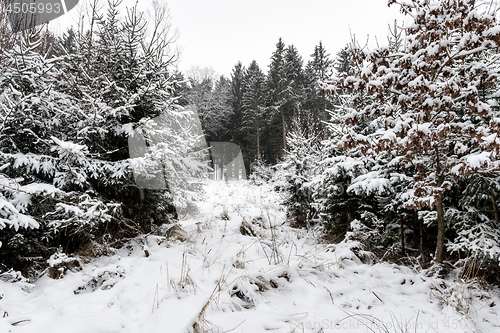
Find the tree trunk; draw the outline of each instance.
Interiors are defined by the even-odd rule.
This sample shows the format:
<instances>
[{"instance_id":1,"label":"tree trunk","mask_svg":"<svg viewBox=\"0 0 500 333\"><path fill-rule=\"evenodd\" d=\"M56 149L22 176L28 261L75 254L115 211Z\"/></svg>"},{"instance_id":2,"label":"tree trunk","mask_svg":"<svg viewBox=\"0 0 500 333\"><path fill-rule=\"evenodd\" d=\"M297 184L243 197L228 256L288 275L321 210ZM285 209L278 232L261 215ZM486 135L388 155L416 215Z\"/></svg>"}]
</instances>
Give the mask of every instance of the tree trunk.
<instances>
[{"instance_id":1,"label":"tree trunk","mask_svg":"<svg viewBox=\"0 0 500 333\"><path fill-rule=\"evenodd\" d=\"M420 254L422 263L425 261L423 247L423 221L422 219L418 219L419 223L420 239Z\"/></svg>"},{"instance_id":2,"label":"tree trunk","mask_svg":"<svg viewBox=\"0 0 500 333\"><path fill-rule=\"evenodd\" d=\"M259 127L257 124L256 129L257 134L256 132L257 154L257 162L260 167L261 160L260 155L260 138L259 131Z\"/></svg>"},{"instance_id":3,"label":"tree trunk","mask_svg":"<svg viewBox=\"0 0 500 333\"><path fill-rule=\"evenodd\" d=\"M88 38L88 44L87 65L88 85L91 89L92 87L91 58L92 48L93 34L96 17L97 7L97 0L94 0L91 4L92 12L92 16L90 26L90 35ZM94 125L95 123L95 119L96 115L94 118ZM82 32L83 30L83 25L82 27Z\"/></svg>"},{"instance_id":4,"label":"tree trunk","mask_svg":"<svg viewBox=\"0 0 500 333\"><path fill-rule=\"evenodd\" d=\"M496 197L495 193L493 189L491 189L491 194L493 210L494 214L494 218L497 223L499 220L497 205L496 201Z\"/></svg>"},{"instance_id":5,"label":"tree trunk","mask_svg":"<svg viewBox=\"0 0 500 333\"><path fill-rule=\"evenodd\" d=\"M286 136L285 123L285 119L284 112L282 109L281 113L282 121L283 140L283 150L287 149L286 148Z\"/></svg>"},{"instance_id":6,"label":"tree trunk","mask_svg":"<svg viewBox=\"0 0 500 333\"><path fill-rule=\"evenodd\" d=\"M436 255L435 259L437 263L443 263L445 248L444 250L445 228L444 210L443 205L443 198L444 194L441 194L438 199L436 207L437 211L437 221L438 227L437 242Z\"/></svg>"},{"instance_id":7,"label":"tree trunk","mask_svg":"<svg viewBox=\"0 0 500 333\"><path fill-rule=\"evenodd\" d=\"M327 140L328 136L326 124L328 120L326 110L326 102L325 91L323 90L321 90L321 99L322 103L321 108L322 116L323 120L321 128L323 136L323 139Z\"/></svg>"},{"instance_id":8,"label":"tree trunk","mask_svg":"<svg viewBox=\"0 0 500 333\"><path fill-rule=\"evenodd\" d=\"M348 225L348 229L349 227L351 222L353 221L351 207L349 206L348 205L347 209L346 213L347 211Z\"/></svg>"},{"instance_id":9,"label":"tree trunk","mask_svg":"<svg viewBox=\"0 0 500 333\"><path fill-rule=\"evenodd\" d=\"M405 227L403 217L404 216L400 215L400 227L401 247L401 251L402 255L405 255Z\"/></svg>"},{"instance_id":10,"label":"tree trunk","mask_svg":"<svg viewBox=\"0 0 500 333\"><path fill-rule=\"evenodd\" d=\"M436 254L435 259L437 263L443 263L445 250L444 246L445 232L445 225L444 210L443 205L444 191L440 193L436 204L438 229ZM445 179L442 173L442 169L439 156L439 150L437 146L435 147L436 159L436 166L437 182L437 186L440 187L443 185Z\"/></svg>"}]
</instances>

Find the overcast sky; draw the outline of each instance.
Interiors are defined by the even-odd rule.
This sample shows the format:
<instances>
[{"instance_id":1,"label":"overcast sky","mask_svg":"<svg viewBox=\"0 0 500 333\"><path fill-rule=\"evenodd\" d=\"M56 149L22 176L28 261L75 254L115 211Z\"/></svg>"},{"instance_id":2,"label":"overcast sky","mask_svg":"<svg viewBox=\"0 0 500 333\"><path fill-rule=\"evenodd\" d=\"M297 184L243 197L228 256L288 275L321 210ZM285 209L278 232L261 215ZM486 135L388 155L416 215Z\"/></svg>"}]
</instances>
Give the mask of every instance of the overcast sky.
<instances>
[{"instance_id":1,"label":"overcast sky","mask_svg":"<svg viewBox=\"0 0 500 333\"><path fill-rule=\"evenodd\" d=\"M270 57L279 38L282 37L285 44L295 44L306 62L320 40L333 57L337 52L349 42L351 33L364 43L369 35L371 46L375 45L375 35L381 44L386 43L389 24L393 24L395 18L402 22L397 6L387 7L387 0L252 0L246 1L234 0L167 0L173 25L179 32L178 45L181 51L180 69L184 71L194 66L213 67L218 74L229 75L235 64L241 60L247 66L254 58L263 69L267 69ZM58 28L75 23L79 8L76 8L58 21L53 22L52 27ZM139 8L146 9L151 0L141 0ZM80 0L80 7L85 0ZM136 1L127 0L128 4Z\"/></svg>"}]
</instances>

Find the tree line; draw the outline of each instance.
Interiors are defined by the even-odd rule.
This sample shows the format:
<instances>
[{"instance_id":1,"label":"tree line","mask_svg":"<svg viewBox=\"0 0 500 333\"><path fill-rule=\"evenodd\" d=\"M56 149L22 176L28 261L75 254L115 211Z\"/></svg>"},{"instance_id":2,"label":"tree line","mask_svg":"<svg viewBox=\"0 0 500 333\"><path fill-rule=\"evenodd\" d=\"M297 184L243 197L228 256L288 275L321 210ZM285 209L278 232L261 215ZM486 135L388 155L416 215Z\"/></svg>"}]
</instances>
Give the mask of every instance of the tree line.
<instances>
[{"instance_id":1,"label":"tree line","mask_svg":"<svg viewBox=\"0 0 500 333\"><path fill-rule=\"evenodd\" d=\"M332 110L335 98L322 91L319 83L331 77L336 68L342 69L348 67L345 49L335 58L331 57L321 42L314 48L309 60L305 63L297 48L293 44L287 45L279 38L267 69L262 69L255 60L245 67L240 61L234 66L230 77L215 77L213 71L198 68L191 72L183 75L187 80L181 93L184 105L193 104L199 113L208 141L224 141L236 143L241 147L247 169L252 165L272 165L281 160L286 144L286 137L298 120L300 126L314 132L326 133L325 122L328 118L327 110Z\"/></svg>"},{"instance_id":2,"label":"tree line","mask_svg":"<svg viewBox=\"0 0 500 333\"><path fill-rule=\"evenodd\" d=\"M237 62L229 77L216 77L209 71L178 72L166 10L156 5L154 17L148 21L136 6L120 13L120 0L110 0L102 11L94 0L89 24L56 36L43 27L13 34L2 6L0 18L0 239L2 266L23 269L45 265L47 257L58 251L73 253L91 245L100 251L175 218L176 207L186 207L201 194L202 176L207 169L199 143L204 138L210 142L234 142L241 147L246 166L255 182L263 175L282 191L290 223L303 227L322 226L329 241L353 240L353 244L394 260L408 254L420 257L422 263L442 263L448 258L474 255L497 266L500 255L500 231L497 200L500 194L499 60L500 30L495 8L485 1L456 0L436 1L389 1L412 19L412 25L390 28L387 45L368 50L355 41L332 57L320 41L305 63L295 46L279 39L266 70L253 61L246 66ZM177 196L169 186L138 186L137 170L144 184L174 174L179 176L175 186L187 196ZM204 132L200 133L187 126L199 116ZM129 149L130 140L143 140L144 146L136 151Z\"/></svg>"}]
</instances>

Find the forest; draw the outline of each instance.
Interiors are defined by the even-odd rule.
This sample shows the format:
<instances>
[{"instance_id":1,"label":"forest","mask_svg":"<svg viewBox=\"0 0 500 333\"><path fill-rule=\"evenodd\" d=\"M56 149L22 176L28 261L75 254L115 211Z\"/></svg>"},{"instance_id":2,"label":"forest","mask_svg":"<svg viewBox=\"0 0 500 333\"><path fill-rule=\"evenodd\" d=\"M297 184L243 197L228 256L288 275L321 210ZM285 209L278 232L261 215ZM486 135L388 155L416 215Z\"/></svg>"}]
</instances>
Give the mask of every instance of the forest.
<instances>
[{"instance_id":1,"label":"forest","mask_svg":"<svg viewBox=\"0 0 500 333\"><path fill-rule=\"evenodd\" d=\"M483 0L408 1L388 0L389 6L397 6L411 22L404 27L399 22L389 23L387 40L371 50L355 39L341 50L327 50L320 40L305 59L291 41L277 40L267 67L260 67L255 60L247 65L236 61L230 76L219 76L210 68L195 67L183 74L176 66L177 56L165 6L156 4L153 18L146 18L137 5L122 11L119 0L111 0L99 11L94 0L89 24L57 35L43 25L18 32L12 30L5 7L0 2L0 272L4 277L15 272L34 282L54 266L54 258L93 258L111 255L133 241L183 223L179 209L206 202L203 189L215 162L210 160L210 146L219 141L239 145L250 185L272 190L284 210L283 224L310 234L320 244L356 244L351 251L363 261L389 263L435 272L441 279L456 268L492 288L500 286L500 224L497 200L500 196L500 38L499 3ZM242 234L258 237L254 229L266 216L249 220L235 208L243 220ZM148 183L166 175L169 185L143 187L138 179L137 169ZM130 143L144 135L144 149L136 152ZM233 294L248 302L243 289ZM233 221L225 209L220 220ZM273 246L273 255L266 258L280 262ZM189 125L200 121L202 132ZM271 226L271 245L277 241Z\"/></svg>"}]
</instances>

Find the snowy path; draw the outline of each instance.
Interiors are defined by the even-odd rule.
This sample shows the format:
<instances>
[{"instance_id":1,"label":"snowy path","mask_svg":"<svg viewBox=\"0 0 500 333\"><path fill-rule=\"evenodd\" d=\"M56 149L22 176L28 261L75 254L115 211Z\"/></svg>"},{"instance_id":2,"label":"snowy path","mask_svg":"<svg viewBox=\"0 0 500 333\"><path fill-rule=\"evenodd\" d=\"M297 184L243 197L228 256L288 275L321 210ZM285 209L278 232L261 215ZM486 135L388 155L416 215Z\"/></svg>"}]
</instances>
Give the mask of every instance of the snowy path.
<instances>
[{"instance_id":1,"label":"snowy path","mask_svg":"<svg viewBox=\"0 0 500 333\"><path fill-rule=\"evenodd\" d=\"M428 278L405 267L384 263L372 265L362 264L346 244L333 245L319 244L315 233L289 228L285 222L285 211L279 204L277 195L265 187L254 187L245 182L212 182L207 185L207 200L200 208L200 215L181 222L188 240L168 240L161 235L139 239L113 256L100 258L84 266L82 271L68 273L62 280L54 280L44 276L36 284L0 282L0 289L4 294L0 307L9 315L0 320L0 332L102 333L121 332L185 332L193 328L209 332L500 332L500 298L496 295L490 308L491 300L477 300L471 305L478 309L469 319L454 312L450 306L439 306L439 299L450 299L432 288L453 282ZM251 223L250 235L241 235L242 220ZM146 257L142 248L146 243L150 256Z\"/></svg>"}]
</instances>

